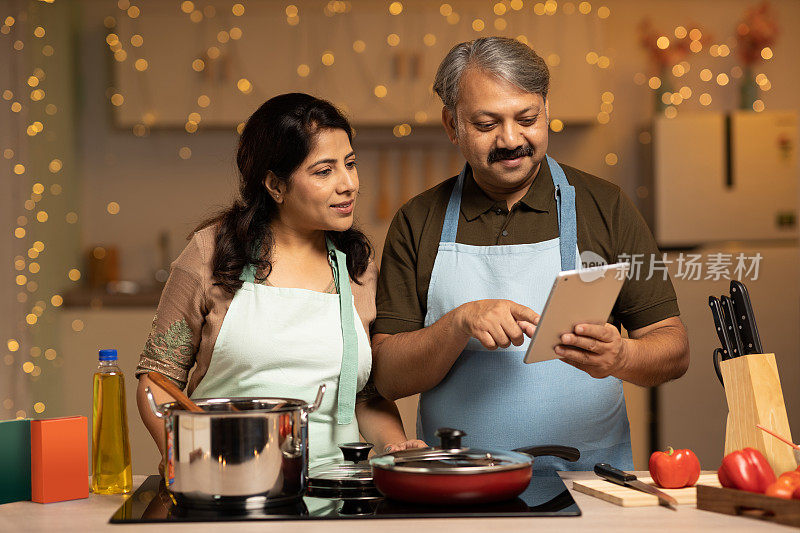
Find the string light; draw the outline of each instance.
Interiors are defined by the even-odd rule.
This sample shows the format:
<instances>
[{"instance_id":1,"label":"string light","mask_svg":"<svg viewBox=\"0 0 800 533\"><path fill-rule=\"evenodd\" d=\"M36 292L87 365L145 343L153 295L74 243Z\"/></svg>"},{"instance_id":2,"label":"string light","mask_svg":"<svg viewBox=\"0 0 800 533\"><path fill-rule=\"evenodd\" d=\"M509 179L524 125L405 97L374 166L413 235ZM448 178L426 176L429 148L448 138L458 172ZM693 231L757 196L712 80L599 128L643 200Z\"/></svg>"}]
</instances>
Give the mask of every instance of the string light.
<instances>
[{"instance_id":1,"label":"string light","mask_svg":"<svg viewBox=\"0 0 800 533\"><path fill-rule=\"evenodd\" d=\"M395 1L390 4L388 9L390 14L395 16L400 14L403 10L403 5L400 1Z\"/></svg>"},{"instance_id":2,"label":"string light","mask_svg":"<svg viewBox=\"0 0 800 533\"><path fill-rule=\"evenodd\" d=\"M133 69L142 73L149 71L149 61L140 55L140 51L123 47L143 48L145 39L140 33L125 33L120 29L114 33L109 33L106 40L113 58L120 63L131 57ZM464 21L476 32L485 32L490 19L497 31L505 31L509 24L503 16L512 11L521 11L526 4L521 0L500 0L489 3L496 18L488 14L491 19L467 17ZM30 89L30 99L35 102L53 97L40 88L44 79L43 74L26 77L28 86L22 94L19 102L13 101L13 91L3 92L3 98L10 103L13 112L22 112L22 101L26 101ZM47 191L54 195L61 194L60 184L45 184L37 182L33 184L31 199L25 201L25 208L41 222L47 221L48 215L44 209L37 209L36 205ZM191 60L192 71L200 73L212 70L203 76L204 81L216 75L217 63L211 63L222 54L217 46L210 46L205 54ZM26 316L26 322L34 326L46 310L46 302L55 307L62 307L64 300L60 294L32 296L41 298ZM22 264L16 279L31 292L37 291L38 285L25 276L38 274L44 268L36 261L27 262L22 255L13 265ZM182 12L194 22L217 16L213 5L206 5L201 11L196 2L187 0L179 3ZM152 110L141 114L141 122L131 127L135 136L144 136L156 121L156 115ZM598 122L607 123L613 110L614 94L606 90L602 95ZM241 39L243 33L240 27L232 26L226 29L215 28L217 41L222 44ZM116 15L137 19L143 14L140 6L134 5L128 0L118 0L117 5L122 12ZM590 14L593 8L591 2L584 1L579 4L568 2L562 4L562 12L568 15L578 11L583 14ZM443 3L439 7L440 14L452 25L459 24L461 17L450 4ZM533 9L537 14L554 15L558 10L558 3L554 0L536 3ZM604 69L611 67L611 59L592 51L587 57L587 62ZM284 7L288 25L296 26L299 22L299 8L291 3ZM201 120L200 112L189 113L185 126L188 133L196 132ZM127 103L122 90L112 90L108 97L113 107L120 107ZM325 9L333 13L344 13L350 10L349 2L328 2ZM237 89L244 94L251 94L254 90L253 82L241 76L236 82ZM393 126L393 133L400 138L411 135L413 128L408 122ZM386 2L390 16L399 16L405 12L403 1ZM25 373L37 378L43 370L32 361L25 361L23 365ZM197 106L203 109L210 107L212 102L208 94L195 94ZM51 159L47 167L52 175L59 173L63 167L61 159ZM332 66L335 61L333 51L325 50L320 57L324 66ZM118 28L116 17L108 16L103 19L103 26L110 32ZM430 118L424 110L414 112L414 125L426 123ZM421 42L429 48L438 44L435 33L426 33ZM374 85L373 94L378 98L388 97L387 85ZM559 54L551 53L545 56L549 66L556 67L562 62ZM187 146L176 147L179 158L186 160L192 156L192 150ZM553 132L564 131L564 122L559 119L552 119L548 125ZM38 246L34 243L27 255L33 260L44 251L44 245ZM303 63L297 66L297 74L301 77L309 77L311 69L308 64ZM83 276L78 268L71 268L66 276L72 281L78 282ZM244 16L245 8L242 3L234 3L230 12L237 17ZM354 53L363 53L367 48L364 40L355 40L352 45ZM606 6L596 7L597 18L607 19L612 11ZM41 133L46 126L42 121L35 121L28 126L31 132ZM55 349L49 348L43 351L45 359L59 363ZM389 46L400 46L400 37L397 33L387 36ZM106 207L108 214L119 214L119 203L109 202ZM66 223L73 224L79 220L77 212L68 212L65 216ZM84 331L85 324L77 318L71 325L74 332ZM45 412L46 405L40 401L32 404L33 412L40 413ZM50 116L55 115L59 109L49 102L43 109ZM44 27L36 27L33 31L36 38L44 38L46 34ZM50 44L41 48L44 56L52 56L55 50ZM42 356L43 346L31 348L31 358ZM25 168L21 162L13 167L16 175L25 175ZM610 153L605 156L606 164L616 165L616 154ZM24 237L27 217L21 216L17 220ZM2 152L6 160L14 157L14 150L7 149ZM17 298L21 303L27 301L28 295L19 291ZM15 41L14 48L21 51L25 44L21 41ZM526 35L518 35L517 40L529 44ZM243 131L244 123L240 122L236 127L238 134ZM98 246L92 253L96 255L106 251ZM642 73L640 82L645 83L647 79ZM11 25L15 23L13 17L7 17ZM25 416L24 410L17 410L18 415ZM15 363L12 356L11 364L20 364L19 359ZM126 65L117 65L121 68L131 68ZM10 410L14 403L7 406L3 406ZM609 162L612 155L615 162Z\"/></svg>"}]
</instances>

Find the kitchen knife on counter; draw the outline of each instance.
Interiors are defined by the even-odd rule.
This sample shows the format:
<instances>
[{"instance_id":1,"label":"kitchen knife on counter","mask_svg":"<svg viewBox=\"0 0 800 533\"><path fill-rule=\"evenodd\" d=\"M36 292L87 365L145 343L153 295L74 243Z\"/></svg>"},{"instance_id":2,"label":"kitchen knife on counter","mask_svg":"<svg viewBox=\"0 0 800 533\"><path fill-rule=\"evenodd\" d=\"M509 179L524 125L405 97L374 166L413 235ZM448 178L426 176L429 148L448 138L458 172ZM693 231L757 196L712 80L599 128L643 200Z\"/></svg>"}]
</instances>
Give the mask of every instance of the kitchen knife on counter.
<instances>
[{"instance_id":1,"label":"kitchen knife on counter","mask_svg":"<svg viewBox=\"0 0 800 533\"><path fill-rule=\"evenodd\" d=\"M715 296L709 296L709 306L710 306L718 337L720 341L723 352L723 359L729 359L733 357L733 347L728 334L720 302Z\"/></svg>"},{"instance_id":2,"label":"kitchen knife on counter","mask_svg":"<svg viewBox=\"0 0 800 533\"><path fill-rule=\"evenodd\" d=\"M746 286L742 283L736 280L731 280L730 285L731 296L738 323L741 326L740 331L745 354L759 353L763 353L763 349L756 322L750 298Z\"/></svg>"},{"instance_id":3,"label":"kitchen knife on counter","mask_svg":"<svg viewBox=\"0 0 800 533\"><path fill-rule=\"evenodd\" d=\"M719 298L723 314L724 322L728 332L728 337L731 343L733 351L733 357L737 357L744 354L743 344L740 334L741 327L738 322L731 298L725 295L723 295Z\"/></svg>"},{"instance_id":4,"label":"kitchen knife on counter","mask_svg":"<svg viewBox=\"0 0 800 533\"><path fill-rule=\"evenodd\" d=\"M635 475L619 470L608 464L604 463L597 463L594 467L594 472L599 476L609 481L620 485L629 487L656 496L659 500L659 504L667 507L673 510L677 510L678 501L671 496L637 479Z\"/></svg>"}]
</instances>

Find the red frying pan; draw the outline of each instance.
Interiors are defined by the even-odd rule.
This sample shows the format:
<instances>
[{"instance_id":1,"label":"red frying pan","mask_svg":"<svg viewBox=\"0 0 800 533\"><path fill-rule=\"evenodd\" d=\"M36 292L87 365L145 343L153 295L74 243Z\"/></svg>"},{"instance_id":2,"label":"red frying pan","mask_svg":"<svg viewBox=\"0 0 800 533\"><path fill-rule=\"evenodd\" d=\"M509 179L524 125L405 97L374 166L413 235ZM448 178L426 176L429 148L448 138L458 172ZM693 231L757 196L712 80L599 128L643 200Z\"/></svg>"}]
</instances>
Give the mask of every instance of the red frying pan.
<instances>
[{"instance_id":1,"label":"red frying pan","mask_svg":"<svg viewBox=\"0 0 800 533\"><path fill-rule=\"evenodd\" d=\"M404 450L373 458L370 462L372 467L375 486L385 497L408 502L430 504L473 504L495 502L511 499L523 492L530 485L534 456L554 456L573 462L580 458L580 450L565 446L537 446L509 451L472 449L461 446L461 438L467 434L459 430L441 427L436 433L442 442L439 447Z\"/></svg>"}]
</instances>

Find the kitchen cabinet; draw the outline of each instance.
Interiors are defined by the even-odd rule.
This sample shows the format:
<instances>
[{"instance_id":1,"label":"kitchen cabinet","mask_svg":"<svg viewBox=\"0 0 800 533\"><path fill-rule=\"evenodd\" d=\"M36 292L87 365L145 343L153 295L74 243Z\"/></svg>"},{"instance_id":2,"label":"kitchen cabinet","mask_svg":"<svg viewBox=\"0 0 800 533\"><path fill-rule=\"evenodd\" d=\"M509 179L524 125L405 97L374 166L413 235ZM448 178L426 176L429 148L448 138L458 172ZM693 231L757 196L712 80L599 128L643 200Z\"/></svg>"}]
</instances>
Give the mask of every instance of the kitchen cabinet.
<instances>
[{"instance_id":1,"label":"kitchen cabinet","mask_svg":"<svg viewBox=\"0 0 800 533\"><path fill-rule=\"evenodd\" d=\"M521 36L551 65L551 116L572 123L593 121L600 108L604 69L586 62L587 53L604 54L601 18L558 10L554 15L536 15L532 5L519 10L509 8L502 18L494 15L490 2L467 0L451 3L460 22L452 25L440 12L440 2L406 0L401 15L390 16L385 2L353 0L345 13L326 14L324 1L295 0L299 23L288 20L285 4L273 2L248 2L245 17L233 16L228 3L211 2L216 14L195 23L174 3L147 0L139 3L141 14L138 18L119 17L113 32L125 52L124 61L111 60L114 91L123 96L123 103L113 108L116 125L127 128L143 122L153 128L183 128L191 113L199 113L201 127L232 127L247 118L263 101L279 93L304 91L329 99L342 108L357 125L438 124L442 104L431 90L437 66L452 46L459 42L492 35ZM133 35L142 36L143 44L137 48L129 44ZM385 97L375 96L378 85L386 88ZM203 107L197 99L204 94L211 103ZM202 60L204 68L196 72L192 62ZM139 59L148 62L144 71L136 68ZM494 21L502 19L505 29L497 30ZM480 32L474 29L479 22L485 27Z\"/></svg>"},{"instance_id":2,"label":"kitchen cabinet","mask_svg":"<svg viewBox=\"0 0 800 533\"><path fill-rule=\"evenodd\" d=\"M793 111L756 112L738 111L726 115L718 112L688 113L672 119L657 117L652 124L654 195L654 234L659 245L673 248L719 241L794 239L798 237L797 212L798 197L797 114Z\"/></svg>"}]
</instances>

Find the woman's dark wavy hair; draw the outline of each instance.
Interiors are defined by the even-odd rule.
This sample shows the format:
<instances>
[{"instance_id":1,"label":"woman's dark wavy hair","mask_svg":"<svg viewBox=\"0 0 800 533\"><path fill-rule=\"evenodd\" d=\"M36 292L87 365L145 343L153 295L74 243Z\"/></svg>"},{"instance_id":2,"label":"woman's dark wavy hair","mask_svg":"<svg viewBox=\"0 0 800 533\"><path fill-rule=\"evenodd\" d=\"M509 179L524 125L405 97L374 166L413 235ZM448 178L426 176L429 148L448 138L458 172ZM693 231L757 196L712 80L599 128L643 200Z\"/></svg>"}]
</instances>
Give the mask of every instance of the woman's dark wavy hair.
<instances>
[{"instance_id":1,"label":"woman's dark wavy hair","mask_svg":"<svg viewBox=\"0 0 800 533\"><path fill-rule=\"evenodd\" d=\"M290 93L277 96L265 102L248 120L241 134L237 155L237 164L240 176L240 197L231 206L199 225L195 231L214 225L218 226L212 263L215 284L234 294L242 285L240 274L247 264L254 264L259 272L264 272L264 277L257 277L258 282L265 280L273 268L270 260L273 238L270 226L278 213L278 205L268 193L264 183L267 173L271 171L291 187L290 177L310 153L318 131L325 129L339 129L345 131L352 142L352 129L348 121L331 103L303 93ZM365 272L373 250L366 236L355 227L342 232L325 232L337 248L346 254L349 276L355 281Z\"/></svg>"}]
</instances>

